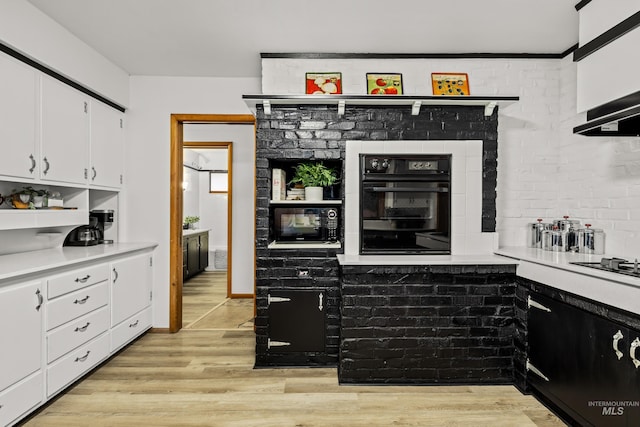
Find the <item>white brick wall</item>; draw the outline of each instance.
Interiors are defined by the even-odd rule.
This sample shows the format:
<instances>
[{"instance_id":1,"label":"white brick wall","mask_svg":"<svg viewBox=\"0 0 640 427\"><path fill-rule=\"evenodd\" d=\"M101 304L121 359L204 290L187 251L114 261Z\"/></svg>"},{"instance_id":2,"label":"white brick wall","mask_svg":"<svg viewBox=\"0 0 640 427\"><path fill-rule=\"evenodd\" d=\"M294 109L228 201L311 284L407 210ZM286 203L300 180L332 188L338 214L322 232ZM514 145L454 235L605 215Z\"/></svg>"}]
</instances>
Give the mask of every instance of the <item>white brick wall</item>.
<instances>
[{"instance_id":1,"label":"white brick wall","mask_svg":"<svg viewBox=\"0 0 640 427\"><path fill-rule=\"evenodd\" d=\"M499 144L498 167L497 229L501 246L525 245L526 224L540 218L549 221L566 215L606 231L606 251L611 254L631 257L640 256L640 138L609 138L576 136L571 128L584 121L584 114L576 114L576 67L570 56L563 59L413 59L409 60L355 59L332 59L312 60L267 58L262 61L262 86L264 94L303 94L305 72L342 72L344 94L366 94L366 72L394 72L403 73L404 94L431 95L430 73L435 72L465 72L469 74L471 95L519 95L520 102L499 110L498 140Z\"/></svg>"}]
</instances>

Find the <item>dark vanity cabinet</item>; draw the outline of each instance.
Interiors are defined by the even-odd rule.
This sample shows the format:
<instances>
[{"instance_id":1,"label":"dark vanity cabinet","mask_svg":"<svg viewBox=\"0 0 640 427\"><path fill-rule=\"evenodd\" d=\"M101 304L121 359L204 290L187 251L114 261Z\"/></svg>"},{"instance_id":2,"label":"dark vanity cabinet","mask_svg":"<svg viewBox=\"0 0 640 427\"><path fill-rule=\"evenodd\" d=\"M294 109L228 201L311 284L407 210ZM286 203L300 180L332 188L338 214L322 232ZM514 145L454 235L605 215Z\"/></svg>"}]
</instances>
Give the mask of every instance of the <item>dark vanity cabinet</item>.
<instances>
[{"instance_id":1,"label":"dark vanity cabinet","mask_svg":"<svg viewBox=\"0 0 640 427\"><path fill-rule=\"evenodd\" d=\"M635 352L640 343L640 333L626 326L544 295L531 293L528 299L528 357L527 364L529 385L545 400L550 401L581 425L604 426L608 427L640 425L640 362L640 351Z\"/></svg>"},{"instance_id":2,"label":"dark vanity cabinet","mask_svg":"<svg viewBox=\"0 0 640 427\"><path fill-rule=\"evenodd\" d=\"M267 295L268 313L268 340L267 347L269 353L296 352L325 352L325 315L326 297L325 292L316 290L292 289L271 289Z\"/></svg>"},{"instance_id":3,"label":"dark vanity cabinet","mask_svg":"<svg viewBox=\"0 0 640 427\"><path fill-rule=\"evenodd\" d=\"M183 281L185 281L199 273L205 270L208 265L208 239L209 241L208 231L205 231L183 236Z\"/></svg>"}]
</instances>

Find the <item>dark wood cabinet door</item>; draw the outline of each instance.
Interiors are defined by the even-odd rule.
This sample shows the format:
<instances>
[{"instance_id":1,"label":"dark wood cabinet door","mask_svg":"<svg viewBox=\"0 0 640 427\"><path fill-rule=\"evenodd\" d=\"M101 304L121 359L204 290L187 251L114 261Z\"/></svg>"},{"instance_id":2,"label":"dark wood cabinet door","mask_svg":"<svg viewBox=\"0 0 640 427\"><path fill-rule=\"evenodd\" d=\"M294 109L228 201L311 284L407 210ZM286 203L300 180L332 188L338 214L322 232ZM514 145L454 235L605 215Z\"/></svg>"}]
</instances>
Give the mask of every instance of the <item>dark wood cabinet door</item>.
<instances>
[{"instance_id":1,"label":"dark wood cabinet door","mask_svg":"<svg viewBox=\"0 0 640 427\"><path fill-rule=\"evenodd\" d=\"M197 235L188 237L187 242L187 262L188 276L191 277L199 272L200 259L199 258L199 239Z\"/></svg>"},{"instance_id":2,"label":"dark wood cabinet door","mask_svg":"<svg viewBox=\"0 0 640 427\"><path fill-rule=\"evenodd\" d=\"M634 331L607 319L561 302L539 295L531 294L534 304L530 306L528 322L529 361L535 372L530 372L529 379L531 385L582 425L614 427L640 426L640 376L631 357L631 343L634 338Z\"/></svg>"},{"instance_id":3,"label":"dark wood cabinet door","mask_svg":"<svg viewBox=\"0 0 640 427\"><path fill-rule=\"evenodd\" d=\"M273 353L282 352L325 352L325 293L317 290L270 290L268 296L268 334L269 340L268 351Z\"/></svg>"},{"instance_id":4,"label":"dark wood cabinet door","mask_svg":"<svg viewBox=\"0 0 640 427\"><path fill-rule=\"evenodd\" d=\"M208 267L209 263L209 238L208 233L204 233L199 236L200 241L199 254L199 270L204 271Z\"/></svg>"}]
</instances>

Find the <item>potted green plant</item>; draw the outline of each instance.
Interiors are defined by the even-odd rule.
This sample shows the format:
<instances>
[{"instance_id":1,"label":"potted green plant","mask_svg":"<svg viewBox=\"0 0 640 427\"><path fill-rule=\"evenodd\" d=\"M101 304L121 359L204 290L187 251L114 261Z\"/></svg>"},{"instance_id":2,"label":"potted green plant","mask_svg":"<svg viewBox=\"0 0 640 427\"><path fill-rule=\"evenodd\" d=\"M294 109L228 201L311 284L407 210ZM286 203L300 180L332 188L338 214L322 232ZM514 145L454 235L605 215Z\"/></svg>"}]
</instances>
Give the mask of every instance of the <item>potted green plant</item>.
<instances>
[{"instance_id":1,"label":"potted green plant","mask_svg":"<svg viewBox=\"0 0 640 427\"><path fill-rule=\"evenodd\" d=\"M20 209L32 209L44 207L44 198L49 195L48 191L44 189L37 190L30 186L26 186L21 189L13 189L10 195L6 197L6 201L12 204L13 207Z\"/></svg>"},{"instance_id":2,"label":"potted green plant","mask_svg":"<svg viewBox=\"0 0 640 427\"><path fill-rule=\"evenodd\" d=\"M194 224L198 222L199 222L200 218L199 216L188 216L184 218L183 225L183 229L187 229L194 228Z\"/></svg>"},{"instance_id":3,"label":"potted green plant","mask_svg":"<svg viewBox=\"0 0 640 427\"><path fill-rule=\"evenodd\" d=\"M337 175L334 169L326 166L320 161L315 163L301 163L294 167L294 176L289 183L302 185L305 189L305 200L323 200L323 187L328 187L337 182Z\"/></svg>"}]
</instances>

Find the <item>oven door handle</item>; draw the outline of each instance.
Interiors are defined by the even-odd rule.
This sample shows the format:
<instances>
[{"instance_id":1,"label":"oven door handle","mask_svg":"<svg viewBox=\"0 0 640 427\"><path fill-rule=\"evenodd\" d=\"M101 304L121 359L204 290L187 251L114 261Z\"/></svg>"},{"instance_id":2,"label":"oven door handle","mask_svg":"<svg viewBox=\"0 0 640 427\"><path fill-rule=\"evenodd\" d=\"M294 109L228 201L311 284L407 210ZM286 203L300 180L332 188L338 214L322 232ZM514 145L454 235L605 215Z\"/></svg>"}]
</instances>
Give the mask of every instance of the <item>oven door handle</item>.
<instances>
[{"instance_id":1,"label":"oven door handle","mask_svg":"<svg viewBox=\"0 0 640 427\"><path fill-rule=\"evenodd\" d=\"M450 189L446 188L422 188L406 187L408 188L400 187L372 187L370 188L365 188L364 191L381 192L402 192L425 193L448 193Z\"/></svg>"}]
</instances>

